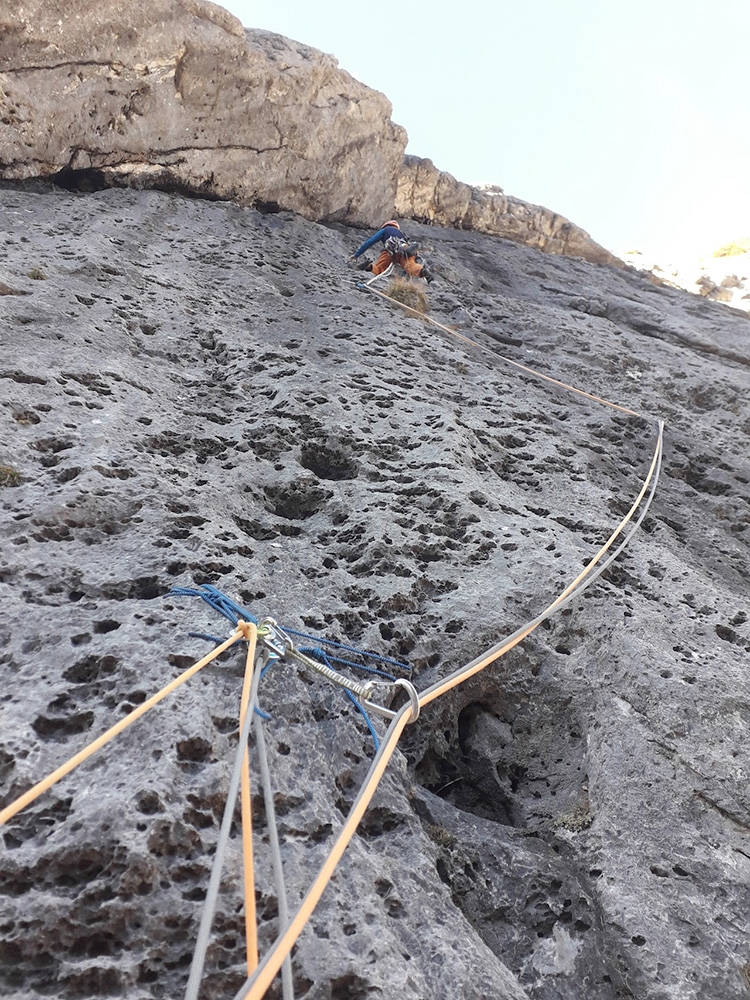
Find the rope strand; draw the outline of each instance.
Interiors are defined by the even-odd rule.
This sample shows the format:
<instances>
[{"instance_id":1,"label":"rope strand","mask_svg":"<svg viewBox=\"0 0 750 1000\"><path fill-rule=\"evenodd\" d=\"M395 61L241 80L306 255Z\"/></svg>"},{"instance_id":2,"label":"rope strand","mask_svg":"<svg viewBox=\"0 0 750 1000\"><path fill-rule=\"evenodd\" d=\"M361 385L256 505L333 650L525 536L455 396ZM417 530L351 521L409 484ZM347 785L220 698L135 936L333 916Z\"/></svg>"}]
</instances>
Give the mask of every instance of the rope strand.
<instances>
[{"instance_id":1,"label":"rope strand","mask_svg":"<svg viewBox=\"0 0 750 1000\"><path fill-rule=\"evenodd\" d=\"M209 654L194 664L153 696L144 702L62 765L0 812L0 827L41 795L118 735L201 669L211 662L225 650L244 637L245 633L244 629L238 627L237 631Z\"/></svg>"},{"instance_id":2,"label":"rope strand","mask_svg":"<svg viewBox=\"0 0 750 1000\"><path fill-rule=\"evenodd\" d=\"M235 996L234 1000L260 1000L263 996L311 915L354 833L377 787L402 732L412 715L412 704L406 704L396 715L388 729L355 802L324 863L288 927L278 938L253 975ZM506 653L526 637L555 611L561 609L591 585L626 546L644 519L655 494L661 466L663 435L663 422L659 420L657 440L649 472L639 493L628 512L587 566L540 615L514 632L511 636L419 694L420 709L477 673ZM608 551L633 517L650 487L650 492L638 518L617 549L599 566L599 561Z\"/></svg>"},{"instance_id":3,"label":"rope strand","mask_svg":"<svg viewBox=\"0 0 750 1000\"><path fill-rule=\"evenodd\" d=\"M198 1000L199 991L209 942L211 928L219 894L224 857L230 837L236 800L241 785L248 740L254 714L250 709L254 706L257 695L260 670L256 668L253 672L252 687L236 753L215 853L207 892L198 933L185 996L185 1000Z\"/></svg>"}]
</instances>

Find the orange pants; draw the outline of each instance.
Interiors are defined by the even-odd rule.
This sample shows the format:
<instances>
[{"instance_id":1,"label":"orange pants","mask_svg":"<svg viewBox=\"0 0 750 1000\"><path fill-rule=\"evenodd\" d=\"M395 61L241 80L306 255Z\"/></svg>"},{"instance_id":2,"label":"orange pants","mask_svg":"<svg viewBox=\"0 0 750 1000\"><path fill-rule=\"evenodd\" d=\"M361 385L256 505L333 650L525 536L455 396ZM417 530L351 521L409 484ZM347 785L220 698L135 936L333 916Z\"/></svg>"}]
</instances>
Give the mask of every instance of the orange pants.
<instances>
[{"instance_id":1,"label":"orange pants","mask_svg":"<svg viewBox=\"0 0 750 1000\"><path fill-rule=\"evenodd\" d=\"M416 277L421 274L423 267L422 263L417 263L413 257L408 257L400 254L392 255L388 252L384 250L380 254L377 260L372 264L371 271L372 275L378 275L384 272L391 263L395 261L410 277Z\"/></svg>"}]
</instances>

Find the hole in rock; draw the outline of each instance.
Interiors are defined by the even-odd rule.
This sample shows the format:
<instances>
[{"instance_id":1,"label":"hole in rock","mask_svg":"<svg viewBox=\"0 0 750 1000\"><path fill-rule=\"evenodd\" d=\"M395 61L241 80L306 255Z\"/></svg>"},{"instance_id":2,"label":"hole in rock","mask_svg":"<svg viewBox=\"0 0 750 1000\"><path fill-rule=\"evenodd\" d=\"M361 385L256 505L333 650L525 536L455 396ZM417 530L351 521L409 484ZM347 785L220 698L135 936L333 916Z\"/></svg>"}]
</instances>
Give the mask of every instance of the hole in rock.
<instances>
[{"instance_id":1,"label":"hole in rock","mask_svg":"<svg viewBox=\"0 0 750 1000\"><path fill-rule=\"evenodd\" d=\"M318 478L335 481L355 479L359 471L358 463L342 450L322 445L304 447L301 452L300 463L303 467L313 472Z\"/></svg>"}]
</instances>

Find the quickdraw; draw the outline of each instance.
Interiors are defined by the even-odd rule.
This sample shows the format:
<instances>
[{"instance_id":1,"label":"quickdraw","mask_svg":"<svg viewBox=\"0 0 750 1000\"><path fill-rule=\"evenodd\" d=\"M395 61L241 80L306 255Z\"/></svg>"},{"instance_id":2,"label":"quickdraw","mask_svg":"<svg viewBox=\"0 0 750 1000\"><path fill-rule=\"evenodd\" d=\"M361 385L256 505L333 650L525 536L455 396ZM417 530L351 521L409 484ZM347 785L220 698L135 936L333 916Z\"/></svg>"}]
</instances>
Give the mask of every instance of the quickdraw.
<instances>
[{"instance_id":1,"label":"quickdraw","mask_svg":"<svg viewBox=\"0 0 750 1000\"><path fill-rule=\"evenodd\" d=\"M412 706L412 722L416 721L419 714L419 696L413 684L403 677L391 682L372 680L361 682L351 679L333 668L328 664L317 660L296 648L292 639L282 627L269 615L258 621L258 640L272 656L280 659L293 658L340 687L344 688L360 699L364 707L391 721L397 713L373 698L379 691L385 696L392 695L400 688L406 691Z\"/></svg>"}]
</instances>

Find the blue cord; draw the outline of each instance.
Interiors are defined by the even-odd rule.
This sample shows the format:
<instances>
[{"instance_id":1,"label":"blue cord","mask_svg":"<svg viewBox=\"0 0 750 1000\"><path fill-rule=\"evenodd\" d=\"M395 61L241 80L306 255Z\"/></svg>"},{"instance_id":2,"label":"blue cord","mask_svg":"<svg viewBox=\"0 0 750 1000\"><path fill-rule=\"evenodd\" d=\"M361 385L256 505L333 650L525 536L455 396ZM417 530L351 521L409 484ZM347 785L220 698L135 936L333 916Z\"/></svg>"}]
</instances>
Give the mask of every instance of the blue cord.
<instances>
[{"instance_id":1,"label":"blue cord","mask_svg":"<svg viewBox=\"0 0 750 1000\"><path fill-rule=\"evenodd\" d=\"M248 611L221 591L209 584L202 584L199 588L173 587L169 594L175 596L198 596L229 620L235 626L240 619L252 621L256 626L259 620ZM412 668L403 662L322 637L318 637L296 630L284 627L283 631L290 635L369 658L378 662L392 665L411 674ZM377 669L332 657L336 662L372 673L378 673ZM383 676L390 680L396 680L393 676L384 672L379 672Z\"/></svg>"},{"instance_id":2,"label":"blue cord","mask_svg":"<svg viewBox=\"0 0 750 1000\"><path fill-rule=\"evenodd\" d=\"M220 637L215 636L209 633L193 631L191 631L187 634L191 637L199 638L208 641L210 641L218 645L225 641L225 639Z\"/></svg>"},{"instance_id":3,"label":"blue cord","mask_svg":"<svg viewBox=\"0 0 750 1000\"><path fill-rule=\"evenodd\" d=\"M392 682L395 682L396 677L379 669L362 664L358 664L335 656L330 656L329 658L332 663L337 663L380 676Z\"/></svg>"},{"instance_id":4,"label":"blue cord","mask_svg":"<svg viewBox=\"0 0 750 1000\"><path fill-rule=\"evenodd\" d=\"M334 663L342 664L350 667L383 677L392 682L396 680L394 676L387 673L376 668L361 664L359 664L333 656L327 653L318 646L310 647L298 646L299 652L310 655L314 655L325 663L330 667Z\"/></svg>"},{"instance_id":5,"label":"blue cord","mask_svg":"<svg viewBox=\"0 0 750 1000\"><path fill-rule=\"evenodd\" d=\"M325 638L313 636L290 628L285 628L284 631L291 635L306 639L315 642L321 643L331 647L368 657L380 662L389 664L411 673L412 669L409 665L388 657L381 656L372 652L360 649L352 646L339 643Z\"/></svg>"},{"instance_id":6,"label":"blue cord","mask_svg":"<svg viewBox=\"0 0 750 1000\"><path fill-rule=\"evenodd\" d=\"M380 740L369 715L362 704L359 701L348 689L343 689L344 692L362 715L372 736L375 745L376 753L380 748Z\"/></svg>"},{"instance_id":7,"label":"blue cord","mask_svg":"<svg viewBox=\"0 0 750 1000\"><path fill-rule=\"evenodd\" d=\"M344 688L343 691L356 707L363 717L372 736L375 744L376 752L380 747L380 741L371 719L365 708L361 703L348 689ZM331 660L325 651L321 649L313 647L300 647L299 651L315 657L328 666L331 667Z\"/></svg>"},{"instance_id":8,"label":"blue cord","mask_svg":"<svg viewBox=\"0 0 750 1000\"><path fill-rule=\"evenodd\" d=\"M216 588L211 585L203 584L198 589L181 587L173 587L169 596L188 596L199 597L235 625L241 619L250 621L257 625L258 619L237 603Z\"/></svg>"},{"instance_id":9,"label":"blue cord","mask_svg":"<svg viewBox=\"0 0 750 1000\"><path fill-rule=\"evenodd\" d=\"M197 588L173 587L169 596L183 596L198 597L236 626L240 620L250 621L257 625L258 619L236 602L217 588L208 584L202 584ZM408 664L348 645L288 628L283 628L289 635L301 638L339 650L370 658L378 662L391 665L411 674L412 669ZM299 651L315 657L330 667L336 663L383 677L392 682L396 679L393 675L374 667L357 663L329 654L317 645L313 647L300 647ZM380 741L371 718L362 704L349 690L343 690L363 717L374 741L377 752L380 746ZM225 641L208 633L193 632L189 635L217 643ZM261 680L275 661L275 657L267 663L261 674ZM262 718L267 720L271 717L256 706L254 711Z\"/></svg>"}]
</instances>

